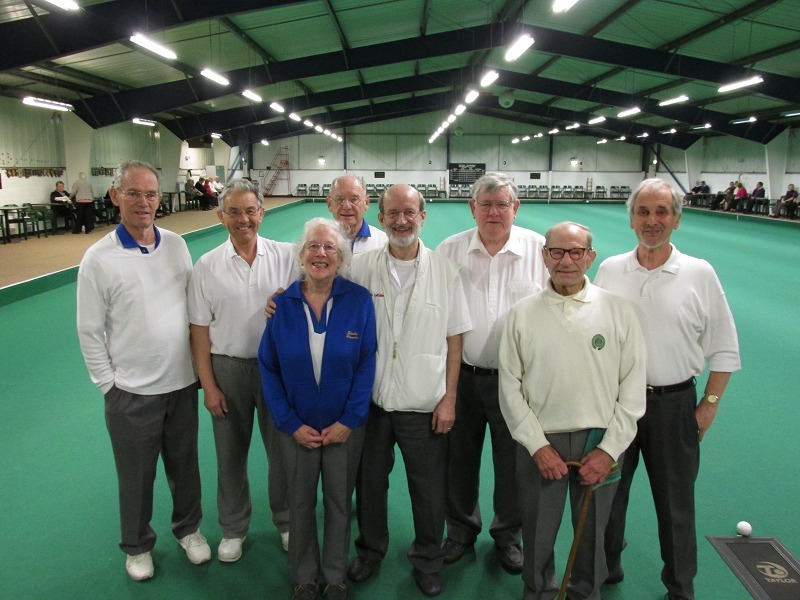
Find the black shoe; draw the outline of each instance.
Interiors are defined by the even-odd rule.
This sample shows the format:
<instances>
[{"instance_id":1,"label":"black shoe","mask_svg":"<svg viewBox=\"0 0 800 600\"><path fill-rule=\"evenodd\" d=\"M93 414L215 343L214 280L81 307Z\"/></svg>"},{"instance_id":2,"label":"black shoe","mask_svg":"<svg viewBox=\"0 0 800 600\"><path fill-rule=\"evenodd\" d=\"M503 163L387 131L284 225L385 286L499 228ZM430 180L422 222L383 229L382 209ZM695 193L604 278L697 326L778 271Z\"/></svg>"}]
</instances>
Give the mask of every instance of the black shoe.
<instances>
[{"instance_id":1,"label":"black shoe","mask_svg":"<svg viewBox=\"0 0 800 600\"><path fill-rule=\"evenodd\" d=\"M501 565L505 571L511 574L518 574L522 572L523 568L523 549L517 544L513 544L504 547L496 546L497 551L500 559Z\"/></svg>"},{"instance_id":2,"label":"black shoe","mask_svg":"<svg viewBox=\"0 0 800 600\"><path fill-rule=\"evenodd\" d=\"M624 577L624 571L621 565L617 564L614 568L610 569L607 577L604 584L610 585L614 585L619 583L623 581Z\"/></svg>"},{"instance_id":3,"label":"black shoe","mask_svg":"<svg viewBox=\"0 0 800 600\"><path fill-rule=\"evenodd\" d=\"M456 562L462 558L468 547L472 546L472 544L465 544L448 537L444 542L442 546L443 556L443 560L445 564L451 564Z\"/></svg>"},{"instance_id":4,"label":"black shoe","mask_svg":"<svg viewBox=\"0 0 800 600\"><path fill-rule=\"evenodd\" d=\"M347 575L350 580L354 582L361 582L365 581L371 577L378 562L360 557L356 557L348 568Z\"/></svg>"},{"instance_id":5,"label":"black shoe","mask_svg":"<svg viewBox=\"0 0 800 600\"><path fill-rule=\"evenodd\" d=\"M317 582L305 584L299 584L293 589L292 600L315 600L317 591Z\"/></svg>"},{"instance_id":6,"label":"black shoe","mask_svg":"<svg viewBox=\"0 0 800 600\"><path fill-rule=\"evenodd\" d=\"M441 593L442 589L441 579L438 573L424 573L415 568L413 570L413 575L415 582L422 593L428 596L435 596Z\"/></svg>"},{"instance_id":7,"label":"black shoe","mask_svg":"<svg viewBox=\"0 0 800 600\"><path fill-rule=\"evenodd\" d=\"M323 592L323 598L330 600L347 600L348 596L347 587L345 583L341 583L337 585L326 585Z\"/></svg>"}]
</instances>

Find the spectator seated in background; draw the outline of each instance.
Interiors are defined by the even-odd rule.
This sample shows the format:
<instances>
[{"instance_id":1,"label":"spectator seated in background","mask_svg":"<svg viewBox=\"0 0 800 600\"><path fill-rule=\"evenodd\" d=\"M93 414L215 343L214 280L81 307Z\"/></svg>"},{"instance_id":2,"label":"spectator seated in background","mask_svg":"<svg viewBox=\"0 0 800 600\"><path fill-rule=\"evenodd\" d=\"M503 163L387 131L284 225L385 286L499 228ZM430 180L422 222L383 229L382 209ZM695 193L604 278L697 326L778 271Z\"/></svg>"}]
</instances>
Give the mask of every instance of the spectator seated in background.
<instances>
[{"instance_id":1,"label":"spectator seated in background","mask_svg":"<svg viewBox=\"0 0 800 600\"><path fill-rule=\"evenodd\" d=\"M196 190L200 195L199 199L202 210L210 210L217 205L216 198L211 193L206 190L205 178L200 177L194 186Z\"/></svg>"},{"instance_id":2,"label":"spectator seated in background","mask_svg":"<svg viewBox=\"0 0 800 600\"><path fill-rule=\"evenodd\" d=\"M797 203L798 193L795 189L794 184L789 184L786 193L778 200L773 205L770 217L775 218L779 218L781 209L785 209L786 215L789 219L795 219L797 212Z\"/></svg>"},{"instance_id":3,"label":"spectator seated in background","mask_svg":"<svg viewBox=\"0 0 800 600\"><path fill-rule=\"evenodd\" d=\"M749 196L749 199L744 210L744 214L753 214L756 205L759 200L763 200L765 197L765 190L763 187L763 182L758 182L756 186Z\"/></svg>"},{"instance_id":4,"label":"spectator seated in background","mask_svg":"<svg viewBox=\"0 0 800 600\"><path fill-rule=\"evenodd\" d=\"M695 181L695 187L691 188L690 192L684 195L683 201L683 205L696 205L696 195L700 193L701 185L701 181Z\"/></svg>"},{"instance_id":5,"label":"spectator seated in background","mask_svg":"<svg viewBox=\"0 0 800 600\"><path fill-rule=\"evenodd\" d=\"M726 204L725 210L731 212L737 212L738 208L743 206L748 195L745 186L740 182L736 182L733 199Z\"/></svg>"},{"instance_id":6,"label":"spectator seated in background","mask_svg":"<svg viewBox=\"0 0 800 600\"><path fill-rule=\"evenodd\" d=\"M710 207L710 210L715 210L719 209L720 205L727 202L732 201L736 187L734 182L731 182L726 190L718 192Z\"/></svg>"},{"instance_id":7,"label":"spectator seated in background","mask_svg":"<svg viewBox=\"0 0 800 600\"><path fill-rule=\"evenodd\" d=\"M71 201L69 193L65 191L65 185L63 181L56 181L56 189L50 195L50 203L58 205L53 207L54 213L56 217L60 216L64 218L64 229L68 230L70 220L75 221L74 208Z\"/></svg>"},{"instance_id":8,"label":"spectator seated in background","mask_svg":"<svg viewBox=\"0 0 800 600\"><path fill-rule=\"evenodd\" d=\"M202 208L202 194L196 189L194 179L188 178L184 185L184 191L186 199L187 207L192 201L197 201Z\"/></svg>"}]
</instances>

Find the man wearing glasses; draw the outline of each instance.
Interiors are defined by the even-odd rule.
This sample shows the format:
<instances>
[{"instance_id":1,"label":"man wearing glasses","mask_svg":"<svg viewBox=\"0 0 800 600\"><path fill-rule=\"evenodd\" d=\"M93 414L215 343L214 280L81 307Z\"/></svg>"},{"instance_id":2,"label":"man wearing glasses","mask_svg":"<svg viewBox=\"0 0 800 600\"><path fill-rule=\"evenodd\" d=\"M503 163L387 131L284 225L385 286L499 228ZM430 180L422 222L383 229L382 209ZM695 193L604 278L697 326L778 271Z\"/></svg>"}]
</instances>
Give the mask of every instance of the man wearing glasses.
<instances>
[{"instance_id":1,"label":"man wearing glasses","mask_svg":"<svg viewBox=\"0 0 800 600\"><path fill-rule=\"evenodd\" d=\"M456 393L461 355L461 335L472 327L457 265L426 248L418 237L426 217L424 199L412 186L401 184L387 189L379 201L379 221L389 237L385 248L355 256L351 266L352 278L371 291L375 307L378 342L378 359L357 491L357 516L360 533L355 543L357 556L348 570L348 577L356 583L368 579L387 552L389 537L387 503L389 476L394 464L394 445L398 444L404 460L414 521L415 538L407 554L416 584L424 594L432 596L441 593L442 541L445 516L447 437L455 420Z\"/></svg>"},{"instance_id":2,"label":"man wearing glasses","mask_svg":"<svg viewBox=\"0 0 800 600\"><path fill-rule=\"evenodd\" d=\"M607 575L603 558L604 533L617 484L611 476L612 467L634 438L637 420L644 412L645 390L644 342L633 305L591 284L585 274L596 257L588 227L568 222L555 225L546 233L543 259L551 278L545 289L515 304L508 315L499 350L500 407L513 438L518 442L516 463L525 549L523 573L524 599L554 598L559 588L554 566L554 546L568 492L575 527L583 486L603 484L594 492L569 585L568 597L599 598L599 590ZM570 472L566 461L580 462L580 468Z\"/></svg>"},{"instance_id":3,"label":"man wearing glasses","mask_svg":"<svg viewBox=\"0 0 800 600\"><path fill-rule=\"evenodd\" d=\"M150 525L153 507L153 486L160 454L173 500L172 531L192 563L199 564L210 560L210 549L199 529L202 516L197 444L198 425L197 384L190 349L186 292L192 270L191 258L184 240L178 235L154 226L155 214L161 199L158 173L150 164L130 160L119 165L110 194L112 202L120 209L121 224L88 249L80 264L77 280L77 326L80 345L91 378L104 394L106 422L114 454L118 478L121 528L121 549L127 554L126 571L133 580L149 579L155 574L151 554L157 537Z\"/></svg>"},{"instance_id":4,"label":"man wearing glasses","mask_svg":"<svg viewBox=\"0 0 800 600\"><path fill-rule=\"evenodd\" d=\"M695 522L694 487L699 468L700 442L712 423L732 372L741 368L736 329L723 289L712 267L706 261L682 254L670 241L671 233L679 227L682 209L679 195L662 179L647 179L638 186L627 201L630 224L639 241L634 251L606 259L600 266L596 278L597 285L631 301L636 308L645 337L647 360L646 415L639 421L637 435L626 452L619 489L614 502L605 541L609 583L618 583L624 578L620 555L626 545L624 531L631 483L641 454L646 464L657 518L663 565L661 578L670 600L692 600L694 596L693 580L697 571L697 548ZM697 401L695 378L705 371L707 362L710 371L701 400Z\"/></svg>"},{"instance_id":5,"label":"man wearing glasses","mask_svg":"<svg viewBox=\"0 0 800 600\"><path fill-rule=\"evenodd\" d=\"M464 334L455 426L449 436L449 451L447 509L447 537L443 547L445 563L455 563L476 540L482 526L479 504L479 489L481 458L487 425L490 429L495 482L493 498L494 517L489 528L502 567L509 572L518 573L522 571L521 523L515 471L516 445L500 412L498 400L498 347L508 311L515 302L544 288L548 278L542 258L543 235L513 225L520 204L515 184L503 173L488 173L475 182L469 204L477 227L451 236L438 246L437 251L461 265L461 275L473 328Z\"/></svg>"},{"instance_id":6,"label":"man wearing glasses","mask_svg":"<svg viewBox=\"0 0 800 600\"><path fill-rule=\"evenodd\" d=\"M337 178L332 182L330 194L327 198L327 205L334 218L348 228L351 241L351 247L353 254L357 254L384 247L387 241L387 236L383 231L368 224L363 217L369 206L369 200L364 185L360 179L351 175L345 175Z\"/></svg>"},{"instance_id":7,"label":"man wearing glasses","mask_svg":"<svg viewBox=\"0 0 800 600\"><path fill-rule=\"evenodd\" d=\"M241 557L243 544L248 532L252 512L247 463L255 415L268 460L268 490L273 522L279 530L284 551L288 549L289 523L287 496L288 481L276 428L264 404L257 355L264 326L263 301L274 289L288 287L295 278L295 258L292 244L270 240L260 236L258 232L264 213L260 198L254 185L246 179L234 179L223 188L217 213L221 223L229 231L229 239L200 258L194 268L188 294L192 352L204 395L204 404L211 415L218 463L218 481L217 500L222 539L217 551L221 562L235 562Z\"/></svg>"}]
</instances>

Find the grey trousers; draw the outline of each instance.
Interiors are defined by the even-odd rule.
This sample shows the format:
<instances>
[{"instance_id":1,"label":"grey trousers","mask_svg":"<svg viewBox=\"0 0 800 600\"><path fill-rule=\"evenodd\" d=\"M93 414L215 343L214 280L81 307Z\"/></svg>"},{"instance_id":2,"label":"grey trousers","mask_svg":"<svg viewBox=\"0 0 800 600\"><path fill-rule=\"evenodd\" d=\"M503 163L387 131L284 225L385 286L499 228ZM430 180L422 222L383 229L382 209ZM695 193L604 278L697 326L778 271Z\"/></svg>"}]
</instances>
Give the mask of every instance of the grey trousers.
<instances>
[{"instance_id":1,"label":"grey trousers","mask_svg":"<svg viewBox=\"0 0 800 600\"><path fill-rule=\"evenodd\" d=\"M660 578L670 594L670 598L689 600L694 598L693 580L697 572L697 544L695 520L695 483L699 469L700 448L695 410L697 399L695 387L687 390L661 395L647 394L646 414L638 422L638 432L633 442L623 455L622 476L613 505L605 540L605 549L609 570L620 563L620 556L625 543L624 538L626 517L631 485L641 452L648 475L657 517L661 557L664 564Z\"/></svg>"},{"instance_id":2,"label":"grey trousers","mask_svg":"<svg viewBox=\"0 0 800 600\"><path fill-rule=\"evenodd\" d=\"M212 422L217 458L217 475L218 479L217 498L220 527L225 538L241 538L247 535L252 514L251 497L247 466L255 415L257 420L268 463L268 493L273 522L281 533L289 530L289 516L287 492L288 482L285 462L278 432L267 409L263 396L261 379L257 359L242 359L220 355L212 355L212 365L217 384L225 396L228 410L224 418L213 418Z\"/></svg>"},{"instance_id":3,"label":"grey trousers","mask_svg":"<svg viewBox=\"0 0 800 600\"><path fill-rule=\"evenodd\" d=\"M515 469L517 444L512 438L499 407L498 394L498 377L483 375L462 371L459 378L455 425L448 435L449 449L447 503L447 536L463 544L473 544L482 528L479 501L479 488L482 451L488 425L491 437L494 478L493 502L494 516L489 531L498 546L503 547L521 543L521 515L519 507Z\"/></svg>"},{"instance_id":4,"label":"grey trousers","mask_svg":"<svg viewBox=\"0 0 800 600\"><path fill-rule=\"evenodd\" d=\"M364 427L351 431L347 441L340 444L333 444L315 449L309 449L297 443L292 436L279 431L279 436L288 469L290 526L291 534L288 562L289 573L296 585L318 581L320 570L327 584L336 585L344 582L350 545L351 513L352 498L364 440ZM322 556L321 560L317 526L316 507L320 479L322 486L324 521Z\"/></svg>"},{"instance_id":5,"label":"grey trousers","mask_svg":"<svg viewBox=\"0 0 800 600\"><path fill-rule=\"evenodd\" d=\"M522 578L524 583L524 600L551 600L557 597L562 574L555 574L554 546L562 518L568 493L572 516L572 526L576 527L585 488L576 469L571 468L568 475L559 480L543 480L534 460L522 445L518 445L517 469L523 518L523 536L525 555ZM600 600L600 587L608 575L603 547L604 535L614 494L619 483L612 483L596 489L593 494L568 588L568 598L573 599ZM564 460L580 461L588 433L584 430L571 433L546 434L548 441Z\"/></svg>"},{"instance_id":6,"label":"grey trousers","mask_svg":"<svg viewBox=\"0 0 800 600\"><path fill-rule=\"evenodd\" d=\"M105 395L105 417L114 455L118 478L121 532L120 548L127 554L136 555L153 550L157 536L150 525L153 511L153 491L159 455L161 456L173 503L171 522L173 534L179 539L196 531L202 519L201 492L197 445L198 427L198 404L197 385L194 383L186 388L159 395L141 395L123 391L113 386Z\"/></svg>"},{"instance_id":7,"label":"grey trousers","mask_svg":"<svg viewBox=\"0 0 800 600\"><path fill-rule=\"evenodd\" d=\"M389 476L394 464L394 445L399 445L405 466L415 530L415 538L406 555L414 567L423 572L438 573L444 563L441 547L445 519L447 451L447 437L431 430L431 413L385 411L372 404L370 410L363 452L357 499L357 515L360 534L355 543L359 557L374 561L382 560L387 551L389 542L388 515L388 498Z\"/></svg>"}]
</instances>

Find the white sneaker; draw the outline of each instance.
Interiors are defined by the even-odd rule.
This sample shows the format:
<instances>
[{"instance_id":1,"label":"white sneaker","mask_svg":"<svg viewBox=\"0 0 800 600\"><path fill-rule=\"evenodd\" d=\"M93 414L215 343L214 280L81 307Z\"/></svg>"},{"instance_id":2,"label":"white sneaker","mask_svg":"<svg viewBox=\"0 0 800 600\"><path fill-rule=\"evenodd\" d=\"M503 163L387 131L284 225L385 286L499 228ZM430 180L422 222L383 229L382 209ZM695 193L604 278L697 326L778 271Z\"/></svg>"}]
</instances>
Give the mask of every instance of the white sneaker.
<instances>
[{"instance_id":1,"label":"white sneaker","mask_svg":"<svg viewBox=\"0 0 800 600\"><path fill-rule=\"evenodd\" d=\"M223 538L220 543L218 549L218 559L222 562L235 562L239 560L242 554L242 546L246 536L242 538Z\"/></svg>"},{"instance_id":2,"label":"white sneaker","mask_svg":"<svg viewBox=\"0 0 800 600\"><path fill-rule=\"evenodd\" d=\"M201 564L210 560L211 556L211 550L205 537L198 530L178 540L179 543L185 551L188 558L194 564Z\"/></svg>"},{"instance_id":3,"label":"white sneaker","mask_svg":"<svg viewBox=\"0 0 800 600\"><path fill-rule=\"evenodd\" d=\"M152 578L154 574L154 566L150 552L146 552L138 555L128 555L126 559L126 570L128 574L133 580L138 581L146 580Z\"/></svg>"},{"instance_id":4,"label":"white sneaker","mask_svg":"<svg viewBox=\"0 0 800 600\"><path fill-rule=\"evenodd\" d=\"M288 552L289 546L289 531L280 533L282 547L285 552Z\"/></svg>"}]
</instances>

